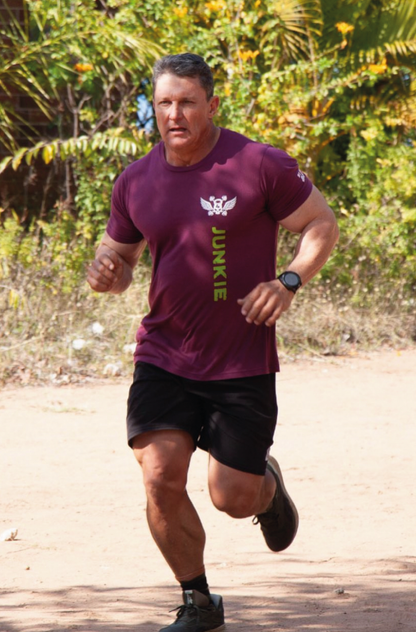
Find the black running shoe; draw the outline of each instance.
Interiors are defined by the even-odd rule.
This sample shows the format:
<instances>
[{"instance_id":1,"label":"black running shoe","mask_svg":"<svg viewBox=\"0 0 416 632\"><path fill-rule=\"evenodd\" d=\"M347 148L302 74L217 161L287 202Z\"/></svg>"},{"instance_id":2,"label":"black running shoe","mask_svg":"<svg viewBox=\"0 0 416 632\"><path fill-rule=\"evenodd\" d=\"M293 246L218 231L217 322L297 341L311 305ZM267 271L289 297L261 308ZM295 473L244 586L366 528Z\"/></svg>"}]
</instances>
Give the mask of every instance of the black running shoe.
<instances>
[{"instance_id":1,"label":"black running shoe","mask_svg":"<svg viewBox=\"0 0 416 632\"><path fill-rule=\"evenodd\" d=\"M253 524L260 524L266 543L271 550L275 552L281 551L289 547L296 535L299 522L298 512L284 485L281 471L277 461L273 457L269 456L267 468L273 475L276 481L276 492L272 502L272 506L264 513L257 515L253 520Z\"/></svg>"},{"instance_id":2,"label":"black running shoe","mask_svg":"<svg viewBox=\"0 0 416 632\"><path fill-rule=\"evenodd\" d=\"M222 598L221 596L212 594L208 597L197 591L193 590L188 590L183 592L183 605L179 606L176 620L170 625L161 629L159 632L203 632L224 630L224 612Z\"/></svg>"}]
</instances>

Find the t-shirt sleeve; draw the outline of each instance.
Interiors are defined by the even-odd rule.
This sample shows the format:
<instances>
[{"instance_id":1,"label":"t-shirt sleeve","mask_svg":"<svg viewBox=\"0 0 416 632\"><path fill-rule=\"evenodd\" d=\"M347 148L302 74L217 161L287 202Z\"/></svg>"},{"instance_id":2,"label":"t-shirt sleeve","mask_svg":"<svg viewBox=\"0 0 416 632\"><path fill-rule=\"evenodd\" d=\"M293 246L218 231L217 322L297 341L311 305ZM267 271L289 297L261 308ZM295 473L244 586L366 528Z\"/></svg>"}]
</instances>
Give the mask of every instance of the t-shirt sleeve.
<instances>
[{"instance_id":1,"label":"t-shirt sleeve","mask_svg":"<svg viewBox=\"0 0 416 632\"><path fill-rule=\"evenodd\" d=\"M267 203L267 209L277 222L288 216L303 204L309 196L312 190L312 183L308 178L300 169L296 160L283 151L269 146L265 151L262 163L262 187L264 187Z\"/></svg>"},{"instance_id":2,"label":"t-shirt sleeve","mask_svg":"<svg viewBox=\"0 0 416 632\"><path fill-rule=\"evenodd\" d=\"M130 216L128 208L128 180L127 173L123 172L117 179L113 188L111 202L111 212L107 227L107 232L111 238L120 243L129 244L138 243L144 239L143 235L134 224Z\"/></svg>"}]
</instances>

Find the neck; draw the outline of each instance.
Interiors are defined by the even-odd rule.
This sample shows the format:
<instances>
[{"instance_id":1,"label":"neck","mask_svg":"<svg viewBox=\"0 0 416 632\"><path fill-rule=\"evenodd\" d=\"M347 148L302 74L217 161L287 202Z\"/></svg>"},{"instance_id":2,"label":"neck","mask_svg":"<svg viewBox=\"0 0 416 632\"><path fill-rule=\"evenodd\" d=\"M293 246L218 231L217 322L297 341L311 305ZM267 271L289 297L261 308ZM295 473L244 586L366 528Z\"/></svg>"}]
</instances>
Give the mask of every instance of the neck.
<instances>
[{"instance_id":1,"label":"neck","mask_svg":"<svg viewBox=\"0 0 416 632\"><path fill-rule=\"evenodd\" d=\"M212 150L215 146L220 136L221 130L213 125L208 132L205 140L195 149L180 151L176 151L165 144L164 148L166 161L171 165L181 167L194 165L204 159Z\"/></svg>"}]
</instances>

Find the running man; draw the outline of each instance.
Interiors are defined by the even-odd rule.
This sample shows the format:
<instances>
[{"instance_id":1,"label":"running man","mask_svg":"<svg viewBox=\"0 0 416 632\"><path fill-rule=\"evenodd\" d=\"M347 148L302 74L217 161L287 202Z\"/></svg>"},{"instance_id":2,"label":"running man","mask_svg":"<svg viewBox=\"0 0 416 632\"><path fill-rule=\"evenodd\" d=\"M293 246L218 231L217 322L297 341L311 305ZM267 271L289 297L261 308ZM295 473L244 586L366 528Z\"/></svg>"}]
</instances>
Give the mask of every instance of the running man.
<instances>
[{"instance_id":1,"label":"running man","mask_svg":"<svg viewBox=\"0 0 416 632\"><path fill-rule=\"evenodd\" d=\"M153 264L149 302L150 308L137 333L134 379L129 394L127 418L128 441L142 469L147 499L147 518L151 534L182 589L183 601L174 622L159 632L203 632L222 629L225 615L221 596L210 593L204 567L205 530L187 492L187 478L191 457L197 446L208 452L208 489L215 508L237 519L255 516L270 550L282 551L292 543L298 527L298 512L284 485L279 465L270 453L277 417L275 374L279 369L275 336L275 322L289 308L297 290L306 284L324 265L338 239L337 221L325 200L287 153L215 125L214 119L219 107L210 68L200 56L187 53L163 57L155 64L153 76L154 111L162 141L145 156L127 167L115 183L109 222L88 273L88 284L97 292L121 293L131 285L134 268L145 246L149 246ZM276 276L276 251L279 226L299 235L292 261Z\"/></svg>"}]
</instances>

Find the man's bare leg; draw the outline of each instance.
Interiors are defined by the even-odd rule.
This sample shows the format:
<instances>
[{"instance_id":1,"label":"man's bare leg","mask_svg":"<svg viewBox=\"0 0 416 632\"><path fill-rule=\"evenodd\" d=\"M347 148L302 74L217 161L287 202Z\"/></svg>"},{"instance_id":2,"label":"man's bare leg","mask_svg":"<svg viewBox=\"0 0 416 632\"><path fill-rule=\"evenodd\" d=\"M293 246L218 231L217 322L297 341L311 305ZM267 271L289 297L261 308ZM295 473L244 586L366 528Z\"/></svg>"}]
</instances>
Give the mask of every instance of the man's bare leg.
<instances>
[{"instance_id":1,"label":"man's bare leg","mask_svg":"<svg viewBox=\"0 0 416 632\"><path fill-rule=\"evenodd\" d=\"M267 545L272 551L277 552L284 550L291 544L297 533L299 522L297 509L284 484L282 474L278 463L274 457L269 456L265 476L260 476L238 471L220 463L211 456L209 467L209 488L213 504L220 510L235 518L243 518L255 515L255 524L259 523Z\"/></svg>"},{"instance_id":2,"label":"man's bare leg","mask_svg":"<svg viewBox=\"0 0 416 632\"><path fill-rule=\"evenodd\" d=\"M209 464L209 490L214 506L234 518L246 518L266 511L270 505L276 490L276 483L269 470L262 476L248 473L237 470L220 463L210 455Z\"/></svg>"},{"instance_id":3,"label":"man's bare leg","mask_svg":"<svg viewBox=\"0 0 416 632\"><path fill-rule=\"evenodd\" d=\"M133 449L137 460L142 467L144 484L147 496L147 519L151 533L157 545L178 581L187 581L204 573L204 561L205 533L198 515L186 491L188 469L194 448L192 439L186 432L173 430L163 430L154 432L148 432L136 437L133 442Z\"/></svg>"}]
</instances>

